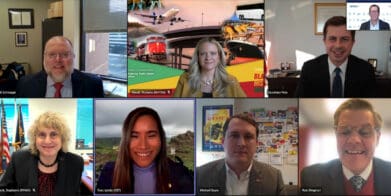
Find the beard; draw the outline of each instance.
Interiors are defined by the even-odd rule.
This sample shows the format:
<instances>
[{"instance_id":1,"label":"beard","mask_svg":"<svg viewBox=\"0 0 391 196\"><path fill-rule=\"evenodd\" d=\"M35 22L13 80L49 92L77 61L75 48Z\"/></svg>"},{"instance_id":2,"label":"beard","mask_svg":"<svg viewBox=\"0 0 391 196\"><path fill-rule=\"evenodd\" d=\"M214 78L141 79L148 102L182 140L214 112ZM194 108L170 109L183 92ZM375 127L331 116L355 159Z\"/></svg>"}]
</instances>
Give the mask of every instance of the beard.
<instances>
[{"instance_id":1,"label":"beard","mask_svg":"<svg viewBox=\"0 0 391 196\"><path fill-rule=\"evenodd\" d=\"M65 68L65 72L58 74L54 74L52 71L52 69L50 69L45 65L44 64L44 68L47 74L53 81L57 83L58 82L64 82L73 72L73 67L68 68L70 69Z\"/></svg>"}]
</instances>

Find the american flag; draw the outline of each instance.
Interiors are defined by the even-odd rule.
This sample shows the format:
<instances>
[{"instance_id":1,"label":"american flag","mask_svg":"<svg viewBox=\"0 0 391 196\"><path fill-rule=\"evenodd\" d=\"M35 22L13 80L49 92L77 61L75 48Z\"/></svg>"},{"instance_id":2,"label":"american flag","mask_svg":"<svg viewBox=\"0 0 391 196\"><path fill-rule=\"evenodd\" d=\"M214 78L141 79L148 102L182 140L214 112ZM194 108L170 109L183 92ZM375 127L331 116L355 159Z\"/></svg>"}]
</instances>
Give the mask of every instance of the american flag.
<instances>
[{"instance_id":1,"label":"american flag","mask_svg":"<svg viewBox=\"0 0 391 196\"><path fill-rule=\"evenodd\" d=\"M1 126L2 138L2 142L3 154L6 158L6 161L7 165L9 164L10 160L10 155L9 146L7 130L6 119L6 114L4 106L3 100L1 101L2 109Z\"/></svg>"},{"instance_id":2,"label":"american flag","mask_svg":"<svg viewBox=\"0 0 391 196\"><path fill-rule=\"evenodd\" d=\"M23 119L21 105L19 105L17 106L18 110L18 116L17 120L16 129L15 141L13 145L15 146L15 150L19 150L24 143L25 143L24 132Z\"/></svg>"}]
</instances>

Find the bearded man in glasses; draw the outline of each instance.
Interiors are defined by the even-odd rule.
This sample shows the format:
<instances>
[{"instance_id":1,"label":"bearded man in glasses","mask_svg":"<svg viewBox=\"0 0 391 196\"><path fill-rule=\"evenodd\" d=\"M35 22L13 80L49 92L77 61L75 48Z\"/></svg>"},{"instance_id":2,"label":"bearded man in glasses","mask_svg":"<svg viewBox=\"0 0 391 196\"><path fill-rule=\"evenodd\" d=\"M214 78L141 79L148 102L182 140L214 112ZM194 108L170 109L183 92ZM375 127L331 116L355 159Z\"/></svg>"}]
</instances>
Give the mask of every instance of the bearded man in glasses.
<instances>
[{"instance_id":1,"label":"bearded man in glasses","mask_svg":"<svg viewBox=\"0 0 391 196\"><path fill-rule=\"evenodd\" d=\"M57 98L64 97L73 97L77 98L81 97L85 98L90 97L88 98L104 97L102 80L98 77L96 75L84 73L74 69L74 61L75 57L72 44L70 40L62 36L54 36L47 41L45 45L43 65L45 69L35 74L29 75L21 78L18 83L16 93L16 97L36 98L47 97L53 97Z\"/></svg>"},{"instance_id":2,"label":"bearded man in glasses","mask_svg":"<svg viewBox=\"0 0 391 196\"><path fill-rule=\"evenodd\" d=\"M391 178L391 163L374 157L375 150L379 142L381 134L382 118L373 108L371 104L367 101L359 99L350 99L341 104L336 111L334 115L334 122L339 158L324 164L317 164L304 168L301 173L301 189L302 193L332 195L387 195L391 194L391 187L388 182Z\"/></svg>"}]
</instances>

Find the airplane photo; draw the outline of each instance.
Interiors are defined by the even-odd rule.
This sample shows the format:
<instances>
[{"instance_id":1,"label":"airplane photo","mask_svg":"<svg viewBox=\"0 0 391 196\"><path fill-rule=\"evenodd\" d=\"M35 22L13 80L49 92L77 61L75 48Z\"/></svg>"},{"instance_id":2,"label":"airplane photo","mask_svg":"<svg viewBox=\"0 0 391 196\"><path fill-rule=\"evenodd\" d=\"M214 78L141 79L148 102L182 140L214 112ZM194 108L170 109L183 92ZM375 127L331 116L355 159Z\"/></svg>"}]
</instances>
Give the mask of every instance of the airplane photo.
<instances>
[{"instance_id":1,"label":"airplane photo","mask_svg":"<svg viewBox=\"0 0 391 196\"><path fill-rule=\"evenodd\" d=\"M182 22L186 21L179 17L177 17L175 16L179 13L179 9L173 8L161 15L157 15L154 11L152 15L145 14L141 14L135 13L135 15L138 15L143 17L152 18L153 20L152 22L148 22L153 24L153 25L157 24L161 24L165 22L170 22L170 25L173 25L175 21L176 22Z\"/></svg>"}]
</instances>

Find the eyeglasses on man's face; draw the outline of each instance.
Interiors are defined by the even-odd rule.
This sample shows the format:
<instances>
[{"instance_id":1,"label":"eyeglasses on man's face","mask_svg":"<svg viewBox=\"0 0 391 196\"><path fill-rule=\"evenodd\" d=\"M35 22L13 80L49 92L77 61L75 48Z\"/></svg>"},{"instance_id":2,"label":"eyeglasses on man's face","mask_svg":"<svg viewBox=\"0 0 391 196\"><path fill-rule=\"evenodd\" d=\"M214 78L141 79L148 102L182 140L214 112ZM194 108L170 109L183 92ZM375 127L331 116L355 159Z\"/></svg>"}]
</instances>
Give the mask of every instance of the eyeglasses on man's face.
<instances>
[{"instance_id":1,"label":"eyeglasses on man's face","mask_svg":"<svg viewBox=\"0 0 391 196\"><path fill-rule=\"evenodd\" d=\"M356 127L343 125L339 125L334 127L337 135L341 137L345 137L347 138L353 135L354 132L357 132L358 135L363 138L369 138L376 134L374 133L379 129L370 125L365 125L360 127Z\"/></svg>"},{"instance_id":2,"label":"eyeglasses on man's face","mask_svg":"<svg viewBox=\"0 0 391 196\"><path fill-rule=\"evenodd\" d=\"M71 52L57 53L53 53L49 52L44 54L50 59L56 59L58 57L61 59L67 59L71 57L72 55L72 53Z\"/></svg>"}]
</instances>

